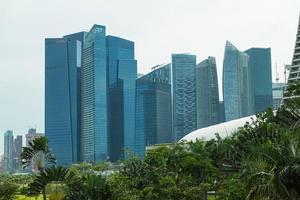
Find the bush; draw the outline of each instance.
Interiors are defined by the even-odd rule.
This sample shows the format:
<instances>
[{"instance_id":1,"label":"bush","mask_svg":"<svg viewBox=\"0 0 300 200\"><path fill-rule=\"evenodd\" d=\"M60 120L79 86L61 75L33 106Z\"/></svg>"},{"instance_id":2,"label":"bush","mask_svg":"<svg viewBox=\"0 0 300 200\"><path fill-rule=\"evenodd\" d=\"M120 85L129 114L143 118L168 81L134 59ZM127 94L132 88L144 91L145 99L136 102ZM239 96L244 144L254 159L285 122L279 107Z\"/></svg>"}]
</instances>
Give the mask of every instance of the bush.
<instances>
[{"instance_id":1,"label":"bush","mask_svg":"<svg viewBox=\"0 0 300 200\"><path fill-rule=\"evenodd\" d=\"M15 184L7 182L4 182L0 183L0 200L10 200L14 199L15 196L18 188L19 187Z\"/></svg>"}]
</instances>

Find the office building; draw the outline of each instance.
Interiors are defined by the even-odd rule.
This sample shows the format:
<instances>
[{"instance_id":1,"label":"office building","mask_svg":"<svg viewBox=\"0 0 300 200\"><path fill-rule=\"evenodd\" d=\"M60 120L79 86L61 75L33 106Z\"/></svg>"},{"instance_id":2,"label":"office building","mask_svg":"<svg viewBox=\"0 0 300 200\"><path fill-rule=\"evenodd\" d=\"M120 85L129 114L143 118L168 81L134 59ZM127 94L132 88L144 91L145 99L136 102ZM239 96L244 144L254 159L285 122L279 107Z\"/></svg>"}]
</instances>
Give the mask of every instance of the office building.
<instances>
[{"instance_id":1,"label":"office building","mask_svg":"<svg viewBox=\"0 0 300 200\"><path fill-rule=\"evenodd\" d=\"M253 98L254 113L256 114L261 112L268 108L272 108L272 76L271 53L271 48L252 48L245 51L249 56L249 66L251 81L251 87L252 91L251 91Z\"/></svg>"},{"instance_id":2,"label":"office building","mask_svg":"<svg viewBox=\"0 0 300 200\"><path fill-rule=\"evenodd\" d=\"M225 121L229 121L251 115L253 112L253 97L251 93L251 75L248 64L249 62L249 56L245 53L238 50L234 45L227 41L225 47L224 59L223 64L223 93L224 103L225 117Z\"/></svg>"},{"instance_id":3,"label":"office building","mask_svg":"<svg viewBox=\"0 0 300 200\"><path fill-rule=\"evenodd\" d=\"M281 105L284 94L285 86L287 84L283 83L273 83L272 85L273 101L273 110L277 110L280 106Z\"/></svg>"},{"instance_id":4,"label":"office building","mask_svg":"<svg viewBox=\"0 0 300 200\"><path fill-rule=\"evenodd\" d=\"M108 81L108 97L109 101L108 106L109 120L108 118L109 131L108 140L109 146L109 159L112 161L116 161L127 157L129 153L143 154L143 152L135 152L135 119L136 89L137 67L137 61L135 60L134 49L134 42L113 36L107 36L106 39L107 59Z\"/></svg>"},{"instance_id":5,"label":"office building","mask_svg":"<svg viewBox=\"0 0 300 200\"><path fill-rule=\"evenodd\" d=\"M292 82L296 80L300 80L300 14L299 16L299 21L297 29L296 38L295 46L294 51L292 62L290 69L289 75L288 82Z\"/></svg>"},{"instance_id":6,"label":"office building","mask_svg":"<svg viewBox=\"0 0 300 200\"><path fill-rule=\"evenodd\" d=\"M224 105L224 101L220 101L219 104L219 118L220 116L219 120L220 118L220 123L225 122L225 114Z\"/></svg>"},{"instance_id":7,"label":"office building","mask_svg":"<svg viewBox=\"0 0 300 200\"><path fill-rule=\"evenodd\" d=\"M196 129L197 129L197 109L196 100L197 102L196 93L196 78L195 74L196 66L196 56L187 54L172 54L171 75L172 89L172 116L173 130L172 132L176 141L180 140L182 138L187 134Z\"/></svg>"},{"instance_id":8,"label":"office building","mask_svg":"<svg viewBox=\"0 0 300 200\"><path fill-rule=\"evenodd\" d=\"M197 128L201 128L217 124L221 121L220 120L219 95L218 83L217 74L216 62L214 57L209 57L197 65L196 70L196 83L197 105Z\"/></svg>"},{"instance_id":9,"label":"office building","mask_svg":"<svg viewBox=\"0 0 300 200\"><path fill-rule=\"evenodd\" d=\"M16 169L20 169L22 165L21 155L22 151L23 143L23 139L22 135L18 135L14 140L14 164L15 164L14 168Z\"/></svg>"},{"instance_id":10,"label":"office building","mask_svg":"<svg viewBox=\"0 0 300 200\"><path fill-rule=\"evenodd\" d=\"M46 137L48 138L50 147L57 158L58 164L63 165L68 165L80 161L94 162L106 160L114 161L125 158L126 151L134 151L136 142L135 137L135 83L137 75L137 62L134 57L134 43L124 39L113 36L106 36L106 26L94 25L89 32L81 32L69 35L59 38L46 39L46 82L45 109Z\"/></svg>"},{"instance_id":11,"label":"office building","mask_svg":"<svg viewBox=\"0 0 300 200\"><path fill-rule=\"evenodd\" d=\"M50 148L57 158L57 164L62 165L69 165L78 161L78 146L77 142L79 135L79 109L78 111L80 85L78 78L81 65L81 50L83 33L79 33L61 38L46 38L45 41L45 134L48 139Z\"/></svg>"},{"instance_id":12,"label":"office building","mask_svg":"<svg viewBox=\"0 0 300 200\"><path fill-rule=\"evenodd\" d=\"M29 129L27 134L25 134L26 142L26 147L28 147L30 142L31 142L35 139L46 135L43 133L37 133L36 130L37 129L31 128Z\"/></svg>"},{"instance_id":13,"label":"office building","mask_svg":"<svg viewBox=\"0 0 300 200\"><path fill-rule=\"evenodd\" d=\"M172 128L172 120L171 91L170 70L171 64L169 64L152 67L153 71L137 79L136 84L137 82L136 103L136 137L144 137L144 143L139 146L144 149L144 145L149 146L156 144L169 143L173 141Z\"/></svg>"},{"instance_id":14,"label":"office building","mask_svg":"<svg viewBox=\"0 0 300 200\"><path fill-rule=\"evenodd\" d=\"M14 150L13 137L13 131L9 130L4 133L4 169L7 171L12 171L14 169L13 162L13 154Z\"/></svg>"}]
</instances>

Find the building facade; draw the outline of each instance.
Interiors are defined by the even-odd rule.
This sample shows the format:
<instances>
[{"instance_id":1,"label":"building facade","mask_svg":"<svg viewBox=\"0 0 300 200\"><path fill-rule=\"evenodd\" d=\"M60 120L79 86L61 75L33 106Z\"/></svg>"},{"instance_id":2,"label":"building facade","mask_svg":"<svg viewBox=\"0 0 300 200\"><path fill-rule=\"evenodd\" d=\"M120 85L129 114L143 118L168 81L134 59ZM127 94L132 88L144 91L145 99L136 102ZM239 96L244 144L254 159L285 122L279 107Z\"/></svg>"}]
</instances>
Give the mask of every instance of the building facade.
<instances>
[{"instance_id":1,"label":"building facade","mask_svg":"<svg viewBox=\"0 0 300 200\"><path fill-rule=\"evenodd\" d=\"M13 131L9 130L4 133L4 168L6 171L10 171L14 170L14 163L13 157L14 149L14 144Z\"/></svg>"},{"instance_id":2,"label":"building facade","mask_svg":"<svg viewBox=\"0 0 300 200\"><path fill-rule=\"evenodd\" d=\"M171 64L156 66L153 71L139 78L136 82L137 86L136 93L136 136L140 137L144 137L144 144L141 144L141 149L144 145L148 146L156 144L169 143L173 142L172 127L172 120L171 91L170 70Z\"/></svg>"},{"instance_id":3,"label":"building facade","mask_svg":"<svg viewBox=\"0 0 300 200\"><path fill-rule=\"evenodd\" d=\"M45 134L48 139L50 148L57 158L57 163L60 165L69 165L79 160L77 141L79 136L79 108L78 110L80 85L78 80L79 72L81 65L81 50L83 33L79 33L75 35L65 36L62 38L46 38L45 41Z\"/></svg>"},{"instance_id":4,"label":"building facade","mask_svg":"<svg viewBox=\"0 0 300 200\"><path fill-rule=\"evenodd\" d=\"M284 96L284 92L286 84L284 83L273 83L272 85L273 101L273 110L277 110L280 106L282 104L282 100Z\"/></svg>"},{"instance_id":5,"label":"building facade","mask_svg":"<svg viewBox=\"0 0 300 200\"><path fill-rule=\"evenodd\" d=\"M18 135L14 140L14 166L15 164L14 168L17 169L21 169L22 163L21 156L23 144L23 137L22 135Z\"/></svg>"},{"instance_id":6,"label":"building facade","mask_svg":"<svg viewBox=\"0 0 300 200\"><path fill-rule=\"evenodd\" d=\"M249 62L249 56L245 53L238 50L234 45L227 41L225 47L224 59L223 64L223 93L224 103L225 117L225 121L229 121L251 115L253 112L253 99L251 91L251 75L248 64Z\"/></svg>"},{"instance_id":7,"label":"building facade","mask_svg":"<svg viewBox=\"0 0 300 200\"><path fill-rule=\"evenodd\" d=\"M216 62L214 57L209 57L197 65L196 70L196 83L197 105L197 128L201 128L220 123L220 119L219 96L217 73Z\"/></svg>"},{"instance_id":8,"label":"building facade","mask_svg":"<svg viewBox=\"0 0 300 200\"><path fill-rule=\"evenodd\" d=\"M295 47L292 62L289 74L288 82L292 82L296 80L300 80L300 14L299 16L299 21L297 29L296 38Z\"/></svg>"},{"instance_id":9,"label":"building facade","mask_svg":"<svg viewBox=\"0 0 300 200\"><path fill-rule=\"evenodd\" d=\"M109 135L108 139L109 147L109 156L111 161L115 161L126 158L131 151L134 152L135 146L135 96L137 72L137 61L135 60L134 49L134 42L113 36L107 36L106 39L108 80L109 118L108 124L109 126ZM140 154L138 151L134 153Z\"/></svg>"},{"instance_id":10,"label":"building facade","mask_svg":"<svg viewBox=\"0 0 300 200\"><path fill-rule=\"evenodd\" d=\"M94 25L89 32L81 32L65 36L62 38L52 38L46 39L46 59L45 63L46 67L45 96L45 124L46 136L49 141L49 145L56 157L59 165L68 165L80 161L94 162L106 160L116 161L125 158L125 151L134 151L135 145L135 83L137 75L137 62L134 57L134 43L124 39L112 36L106 36L106 26Z\"/></svg>"},{"instance_id":11,"label":"building facade","mask_svg":"<svg viewBox=\"0 0 300 200\"><path fill-rule=\"evenodd\" d=\"M251 87L252 91L251 91L253 98L254 114L259 113L263 111L268 108L272 108L272 75L271 52L271 48L252 48L245 51L249 56L249 66L251 81Z\"/></svg>"},{"instance_id":12,"label":"building facade","mask_svg":"<svg viewBox=\"0 0 300 200\"><path fill-rule=\"evenodd\" d=\"M187 54L172 54L171 76L172 88L172 118L174 139L177 141L184 137L184 136L197 128L197 109L196 100L197 102L196 93L196 77L195 73L196 67L196 56Z\"/></svg>"}]
</instances>

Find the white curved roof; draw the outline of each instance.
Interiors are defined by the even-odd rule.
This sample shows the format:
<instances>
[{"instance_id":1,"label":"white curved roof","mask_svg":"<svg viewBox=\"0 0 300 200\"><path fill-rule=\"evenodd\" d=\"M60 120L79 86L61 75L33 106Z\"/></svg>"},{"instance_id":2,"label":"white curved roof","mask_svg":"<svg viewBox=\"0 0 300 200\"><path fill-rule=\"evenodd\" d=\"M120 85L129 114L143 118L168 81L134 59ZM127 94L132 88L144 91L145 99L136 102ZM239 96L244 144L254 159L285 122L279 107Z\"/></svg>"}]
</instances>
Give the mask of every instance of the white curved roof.
<instances>
[{"instance_id":1,"label":"white curved roof","mask_svg":"<svg viewBox=\"0 0 300 200\"><path fill-rule=\"evenodd\" d=\"M216 137L215 134L218 133L221 138L226 138L224 137L229 136L236 131L239 127L243 127L244 126L246 122L250 122L252 121L251 118L255 119L256 117L257 116L254 115L250 116L234 120L226 122L211 126L199 129L196 130L190 133L183 137L180 141L188 141L186 142L192 141L196 141L196 139L207 140L205 141L212 139Z\"/></svg>"}]
</instances>

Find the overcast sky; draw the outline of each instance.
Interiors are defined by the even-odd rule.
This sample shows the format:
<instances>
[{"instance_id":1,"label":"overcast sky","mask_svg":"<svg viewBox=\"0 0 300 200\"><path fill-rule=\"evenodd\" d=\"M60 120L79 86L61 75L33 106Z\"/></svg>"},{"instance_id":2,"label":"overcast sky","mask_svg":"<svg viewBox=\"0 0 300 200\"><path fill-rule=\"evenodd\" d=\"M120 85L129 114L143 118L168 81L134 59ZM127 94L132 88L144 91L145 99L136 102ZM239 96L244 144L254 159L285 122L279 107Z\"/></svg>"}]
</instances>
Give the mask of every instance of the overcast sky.
<instances>
[{"instance_id":1,"label":"overcast sky","mask_svg":"<svg viewBox=\"0 0 300 200\"><path fill-rule=\"evenodd\" d=\"M215 56L217 60L218 73L220 87L222 70L222 64L225 41L229 40L241 50L245 50L252 47L272 47L273 81L275 77L275 63L277 63L281 81L284 81L283 74L283 64L291 62L300 8L300 0L147 0L84 0L80 1L72 0L0 0L0 137L0 154L3 154L3 133L9 129L13 130L15 135L26 133L28 128L35 127L40 132L44 132L44 37L60 37L70 33L89 30L94 23L107 26L107 33L125 38L135 42L136 59L138 60L138 72L143 73L149 72L151 67L158 64L170 62L170 53L191 53L197 55L197 63L209 56Z\"/></svg>"}]
</instances>

